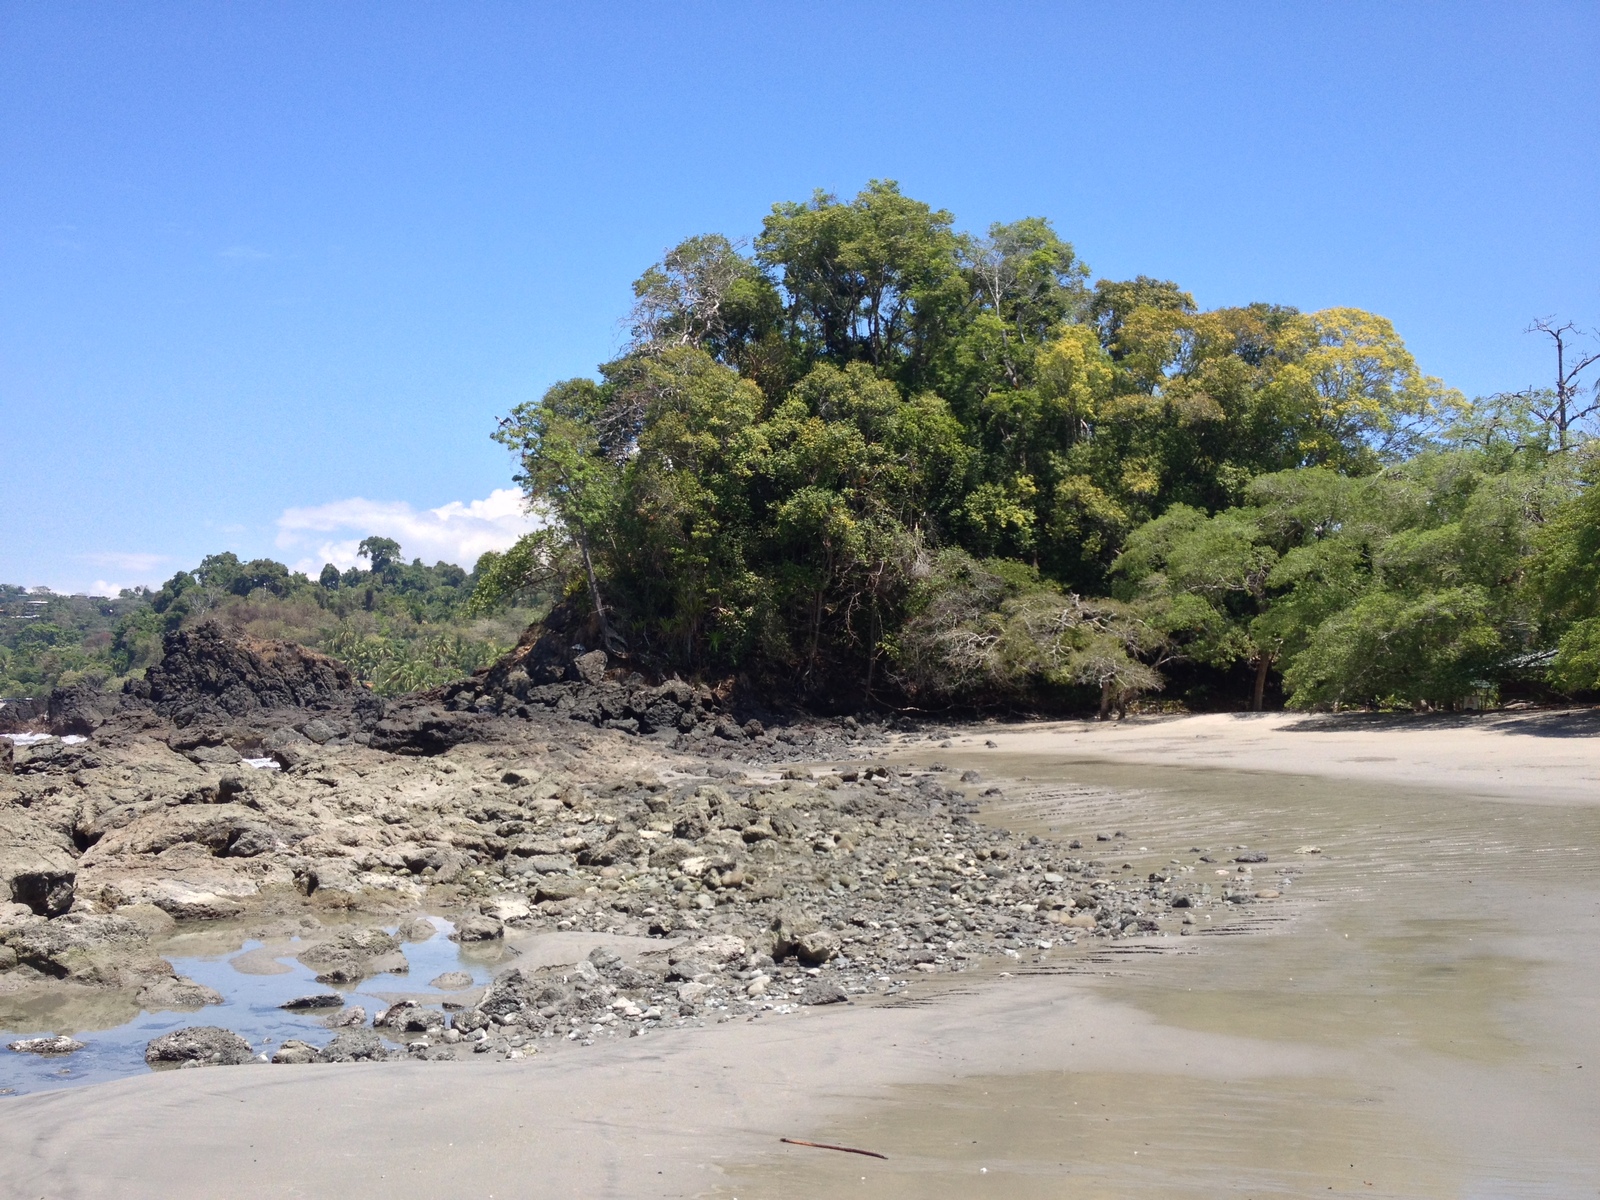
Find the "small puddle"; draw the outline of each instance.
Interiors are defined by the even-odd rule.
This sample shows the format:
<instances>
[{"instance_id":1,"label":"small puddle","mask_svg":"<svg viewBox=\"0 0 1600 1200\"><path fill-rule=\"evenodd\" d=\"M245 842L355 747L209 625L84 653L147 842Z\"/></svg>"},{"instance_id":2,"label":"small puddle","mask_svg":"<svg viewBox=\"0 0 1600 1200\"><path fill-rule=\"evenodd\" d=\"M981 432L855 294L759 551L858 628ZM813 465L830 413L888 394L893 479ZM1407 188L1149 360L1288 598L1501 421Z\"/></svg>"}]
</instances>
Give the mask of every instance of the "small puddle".
<instances>
[{"instance_id":1,"label":"small puddle","mask_svg":"<svg viewBox=\"0 0 1600 1200\"><path fill-rule=\"evenodd\" d=\"M314 971L294 960L306 943L296 939L229 941L223 949L186 956L179 952L186 942L215 942L215 934L175 938L159 949L179 974L220 992L224 1003L186 1011L135 1012L126 995L54 997L12 1005L1 1011L0 1046L24 1038L68 1034L85 1043L85 1048L67 1056L51 1057L0 1050L0 1096L108 1080L151 1070L142 1058L148 1041L186 1026L218 1026L241 1034L258 1053L269 1052L288 1037L323 1046L337 1033L323 1024L330 1011L290 1012L280 1008L285 1002L311 994L339 992L348 1004L366 1008L368 1026L375 1012L404 997L437 1008L445 999L486 985L503 961L506 951L466 949L449 938L455 927L443 918L429 917L438 932L427 941L402 944L410 971L372 976L357 984L332 986L316 982ZM444 993L427 982L447 972L466 972L473 978L471 988Z\"/></svg>"}]
</instances>

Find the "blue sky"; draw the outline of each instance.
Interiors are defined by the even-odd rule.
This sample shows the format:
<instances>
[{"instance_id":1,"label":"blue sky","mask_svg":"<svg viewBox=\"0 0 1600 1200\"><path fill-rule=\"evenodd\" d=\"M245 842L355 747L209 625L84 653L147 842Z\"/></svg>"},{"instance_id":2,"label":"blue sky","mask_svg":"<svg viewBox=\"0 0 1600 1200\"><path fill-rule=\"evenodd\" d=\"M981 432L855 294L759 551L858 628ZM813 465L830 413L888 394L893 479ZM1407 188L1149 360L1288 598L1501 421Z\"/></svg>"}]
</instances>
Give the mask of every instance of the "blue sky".
<instances>
[{"instance_id":1,"label":"blue sky","mask_svg":"<svg viewBox=\"0 0 1600 1200\"><path fill-rule=\"evenodd\" d=\"M1030 214L1049 216L1099 276L1159 275L1181 281L1205 307L1264 299L1309 309L1351 304L1391 316L1424 368L1472 395L1544 381L1550 356L1524 326L1549 313L1600 326L1600 5L1574 4L609 4L34 4L5 0L0 26L0 581L80 589L159 580L218 548L308 562L373 532L397 536L410 552L463 559L516 531L505 453L488 439L496 416L560 378L588 372L618 346L630 281L669 245L694 232L754 233L771 203L890 177L972 229Z\"/></svg>"}]
</instances>

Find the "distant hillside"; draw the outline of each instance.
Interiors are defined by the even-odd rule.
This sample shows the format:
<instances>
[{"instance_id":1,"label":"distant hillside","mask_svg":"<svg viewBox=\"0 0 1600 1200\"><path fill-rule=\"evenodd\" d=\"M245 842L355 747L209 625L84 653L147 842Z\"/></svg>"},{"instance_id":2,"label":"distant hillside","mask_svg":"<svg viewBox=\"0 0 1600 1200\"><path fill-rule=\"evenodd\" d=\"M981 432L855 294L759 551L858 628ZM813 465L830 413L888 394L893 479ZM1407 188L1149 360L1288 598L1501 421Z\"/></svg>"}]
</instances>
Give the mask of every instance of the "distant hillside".
<instances>
[{"instance_id":1,"label":"distant hillside","mask_svg":"<svg viewBox=\"0 0 1600 1200\"><path fill-rule=\"evenodd\" d=\"M316 581L268 558L243 562L231 552L207 556L194 570L178 572L158 589L130 588L114 598L60 595L47 589L0 585L0 698L43 696L55 687L83 682L114 689L159 659L163 634L209 616L230 630L292 641L335 656L382 695L397 694L459 677L502 654L550 601L536 592L509 597L493 611L472 603L478 574L448 563L403 562L397 542L375 537L362 544L369 569L325 567Z\"/></svg>"}]
</instances>

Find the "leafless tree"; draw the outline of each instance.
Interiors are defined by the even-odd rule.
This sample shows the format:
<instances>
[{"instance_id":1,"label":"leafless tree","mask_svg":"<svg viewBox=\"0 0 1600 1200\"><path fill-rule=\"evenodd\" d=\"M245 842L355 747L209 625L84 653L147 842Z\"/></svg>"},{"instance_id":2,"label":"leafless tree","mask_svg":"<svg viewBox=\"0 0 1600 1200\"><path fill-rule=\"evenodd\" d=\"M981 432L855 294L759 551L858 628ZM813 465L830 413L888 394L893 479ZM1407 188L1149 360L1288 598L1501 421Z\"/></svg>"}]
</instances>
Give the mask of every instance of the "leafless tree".
<instances>
[{"instance_id":1,"label":"leafless tree","mask_svg":"<svg viewBox=\"0 0 1600 1200\"><path fill-rule=\"evenodd\" d=\"M1541 318L1534 321L1525 332L1545 334L1552 339L1556 352L1556 379L1554 389L1541 389L1530 395L1535 415L1556 428L1559 448L1564 451L1569 445L1569 430L1600 410L1600 384L1591 389L1591 400L1585 405L1582 398L1583 388L1581 377L1588 368L1600 361L1600 351L1581 353L1571 344L1583 334L1571 321L1556 324L1555 318Z\"/></svg>"}]
</instances>

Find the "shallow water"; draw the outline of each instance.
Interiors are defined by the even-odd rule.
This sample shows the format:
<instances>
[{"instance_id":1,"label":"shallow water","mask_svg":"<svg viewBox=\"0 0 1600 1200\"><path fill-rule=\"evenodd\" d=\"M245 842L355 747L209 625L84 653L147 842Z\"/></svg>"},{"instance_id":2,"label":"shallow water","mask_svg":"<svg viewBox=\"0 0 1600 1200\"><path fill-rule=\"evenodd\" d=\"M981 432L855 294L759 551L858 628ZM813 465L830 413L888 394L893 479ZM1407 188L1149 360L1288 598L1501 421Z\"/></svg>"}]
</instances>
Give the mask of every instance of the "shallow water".
<instances>
[{"instance_id":1,"label":"shallow water","mask_svg":"<svg viewBox=\"0 0 1600 1200\"><path fill-rule=\"evenodd\" d=\"M1110 873L1194 868L1188 879L1221 881L1240 845L1269 854L1252 872L1257 886L1279 887L1285 898L1252 906L1251 919L1224 929L1198 915L1198 935L1053 951L1019 967L1144 1012L1196 1044L1215 1033L1239 1040L1238 1070L1191 1067L1179 1054L1168 1068L1086 1069L891 1088L876 1102L842 1105L829 1125L797 1136L883 1151L889 1162L789 1147L733 1169L717 1196L1011 1197L1307 1196L1561 1197L1600 1194L1600 806L1551 806L1283 775L971 756L949 749L940 761L1013 777L1005 803L987 819L1050 836L1079 837ZM1261 1068L1285 1046L1319 1066L1291 1073ZM1219 861L1199 864L1193 846ZM1096 832L1129 836L1097 843Z\"/></svg>"},{"instance_id":2,"label":"shallow water","mask_svg":"<svg viewBox=\"0 0 1600 1200\"><path fill-rule=\"evenodd\" d=\"M402 997L436 1005L447 996L427 983L445 972L464 971L472 975L474 988L487 984L503 951L465 949L448 938L454 926L440 918L430 918L439 932L427 941L403 944L409 972L374 976L355 984L330 986L316 982L314 972L293 959L304 946L297 941L240 942L224 933L204 932L179 935L158 948L179 973L222 993L225 1002L197 1010L127 1013L132 1006L122 997L74 997L64 1002L46 1001L5 1009L0 1046L22 1038L68 1033L86 1044L83 1050L58 1058L0 1050L0 1095L14 1095L46 1089L101 1081L150 1071L143 1058L146 1043L164 1033L187 1026L216 1025L241 1034L259 1052L269 1052L288 1037L323 1046L337 1033L322 1023L331 1010L296 1013L280 1009L286 1001L313 994L339 992L348 1004L366 1007L369 1025L373 1013Z\"/></svg>"}]
</instances>

